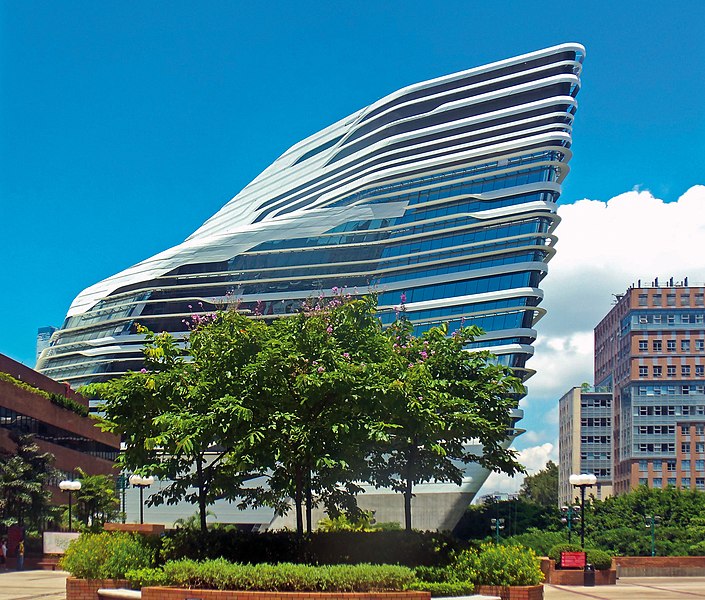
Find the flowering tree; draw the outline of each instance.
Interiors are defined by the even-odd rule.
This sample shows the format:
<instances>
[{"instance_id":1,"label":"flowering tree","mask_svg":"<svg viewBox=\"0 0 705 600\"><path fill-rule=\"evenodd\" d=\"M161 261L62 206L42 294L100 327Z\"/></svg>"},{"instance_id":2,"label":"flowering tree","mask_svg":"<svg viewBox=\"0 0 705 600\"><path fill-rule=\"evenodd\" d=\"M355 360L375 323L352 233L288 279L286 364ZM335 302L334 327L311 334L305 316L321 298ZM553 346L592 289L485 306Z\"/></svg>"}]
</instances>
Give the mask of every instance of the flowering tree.
<instances>
[{"instance_id":1,"label":"flowering tree","mask_svg":"<svg viewBox=\"0 0 705 600\"><path fill-rule=\"evenodd\" d=\"M523 388L520 380L511 375L511 371L494 363L491 353L464 350L482 331L476 327L462 327L448 337L447 325L431 328L418 337L413 335L413 326L403 315L386 331L393 349L379 369L378 382L382 408L391 420L385 440L370 457L372 465L372 480L376 485L390 487L404 495L405 529L411 530L411 505L414 484L435 480L461 483L463 474L462 463L477 462L491 469L513 474L524 469L516 461L514 452L505 448L510 422L510 410L516 406L516 396ZM480 445L482 453L474 454L471 449Z\"/></svg>"}]
</instances>

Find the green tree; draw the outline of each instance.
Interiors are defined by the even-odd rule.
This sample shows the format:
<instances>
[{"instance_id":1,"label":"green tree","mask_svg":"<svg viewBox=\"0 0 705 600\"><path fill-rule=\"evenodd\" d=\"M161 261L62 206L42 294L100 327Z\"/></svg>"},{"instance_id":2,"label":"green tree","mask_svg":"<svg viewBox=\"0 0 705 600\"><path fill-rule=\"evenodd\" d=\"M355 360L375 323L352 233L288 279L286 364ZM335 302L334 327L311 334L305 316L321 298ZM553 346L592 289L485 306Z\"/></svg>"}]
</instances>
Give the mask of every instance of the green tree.
<instances>
[{"instance_id":1,"label":"green tree","mask_svg":"<svg viewBox=\"0 0 705 600\"><path fill-rule=\"evenodd\" d=\"M101 531L105 522L115 521L119 513L120 501L116 495L114 478L106 475L88 475L82 469L78 468L79 478L81 485L81 489L74 493L76 504L76 518L83 522L86 528L96 531Z\"/></svg>"},{"instance_id":2,"label":"green tree","mask_svg":"<svg viewBox=\"0 0 705 600\"><path fill-rule=\"evenodd\" d=\"M545 468L532 475L526 476L522 485L519 493L521 497L546 507L558 507L558 465L550 460L546 464Z\"/></svg>"},{"instance_id":3,"label":"green tree","mask_svg":"<svg viewBox=\"0 0 705 600\"><path fill-rule=\"evenodd\" d=\"M58 475L53 465L54 459L53 454L41 452L32 435L11 432L11 440L17 445L14 453L0 455L0 521L4 525L8 526L14 523L27 526L33 529L40 529L44 519L50 515L50 503L51 493L48 488L50 480Z\"/></svg>"},{"instance_id":4,"label":"green tree","mask_svg":"<svg viewBox=\"0 0 705 600\"><path fill-rule=\"evenodd\" d=\"M379 486L388 486L404 496L405 530L412 530L411 509L414 485L433 480L461 483L463 474L462 463L477 462L490 469L513 474L524 469L516 461L514 451L506 448L507 433L511 426L511 409L516 406L518 393L523 389L521 382L507 369L493 362L493 356L486 352L469 352L463 349L482 333L478 327L463 327L448 337L447 325L430 328L419 337L413 336L413 326L402 316L386 331L392 349L381 368L378 379L382 410L390 419L385 441L372 456L372 481Z\"/></svg>"}]
</instances>

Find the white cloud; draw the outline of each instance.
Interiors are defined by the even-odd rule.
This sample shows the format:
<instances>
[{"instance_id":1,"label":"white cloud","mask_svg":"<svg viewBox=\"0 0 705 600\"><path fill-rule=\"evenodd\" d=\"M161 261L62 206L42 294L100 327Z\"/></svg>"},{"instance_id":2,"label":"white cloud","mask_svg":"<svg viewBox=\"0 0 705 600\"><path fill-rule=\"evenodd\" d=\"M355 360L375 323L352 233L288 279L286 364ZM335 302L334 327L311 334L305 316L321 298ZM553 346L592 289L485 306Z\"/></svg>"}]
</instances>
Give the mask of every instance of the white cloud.
<instances>
[{"instance_id":1,"label":"white cloud","mask_svg":"<svg viewBox=\"0 0 705 600\"><path fill-rule=\"evenodd\" d=\"M558 213L562 220L556 231L559 238L556 256L549 264L549 273L542 284L545 294L544 307L548 313L537 325L538 335L534 356L527 365L538 373L528 381L528 395L522 405L526 414L521 426L531 431L543 429L556 420L557 402L561 395L574 386L593 381L593 329L611 308L615 294L622 293L632 284L650 284L656 276L663 283L672 277L678 282L688 277L690 285L705 282L705 185L698 185L689 189L675 202L667 203L654 197L650 192L635 190L621 194L605 202L587 199L559 207ZM516 441L519 446L535 441L525 434ZM555 425L546 439L555 441Z\"/></svg>"},{"instance_id":2,"label":"white cloud","mask_svg":"<svg viewBox=\"0 0 705 600\"><path fill-rule=\"evenodd\" d=\"M539 445L533 446L520 451L518 459L521 464L525 466L529 475L534 474L543 469L550 459L557 463L558 458L556 445L549 443L544 443ZM491 473L477 497L492 494L496 492L501 493L514 493L518 492L524 479L524 475L519 475L514 477L510 477L501 473Z\"/></svg>"}]
</instances>

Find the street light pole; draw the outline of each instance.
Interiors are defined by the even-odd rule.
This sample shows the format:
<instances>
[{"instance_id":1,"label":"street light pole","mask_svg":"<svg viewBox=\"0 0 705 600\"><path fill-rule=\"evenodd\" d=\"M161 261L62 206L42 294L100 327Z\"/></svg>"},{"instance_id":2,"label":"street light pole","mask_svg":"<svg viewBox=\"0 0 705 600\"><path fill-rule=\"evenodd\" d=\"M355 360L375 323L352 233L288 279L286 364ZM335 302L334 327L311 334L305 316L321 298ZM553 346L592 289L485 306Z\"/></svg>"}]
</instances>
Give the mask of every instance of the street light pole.
<instances>
[{"instance_id":1,"label":"street light pole","mask_svg":"<svg viewBox=\"0 0 705 600\"><path fill-rule=\"evenodd\" d=\"M654 557L655 555L655 530L656 526L660 521L660 516L656 515L646 515L645 519L646 527L650 528L651 538L651 556Z\"/></svg>"},{"instance_id":2,"label":"street light pole","mask_svg":"<svg viewBox=\"0 0 705 600\"><path fill-rule=\"evenodd\" d=\"M143 507L143 492L144 488L149 487L154 483L154 476L143 477L136 474L134 474L129 477L129 483L135 487L139 488L140 496L140 524L144 524Z\"/></svg>"},{"instance_id":3,"label":"street light pole","mask_svg":"<svg viewBox=\"0 0 705 600\"><path fill-rule=\"evenodd\" d=\"M500 536L500 530L504 529L505 525L505 518L494 518L490 520L495 533L496 543L499 544Z\"/></svg>"},{"instance_id":4,"label":"street light pole","mask_svg":"<svg viewBox=\"0 0 705 600\"><path fill-rule=\"evenodd\" d=\"M561 511L565 516L560 520L564 523L566 523L568 531L568 542L571 543L572 539L572 530L574 521L576 520L581 511L580 506L576 505L572 505L570 506L562 506Z\"/></svg>"},{"instance_id":5,"label":"street light pole","mask_svg":"<svg viewBox=\"0 0 705 600\"><path fill-rule=\"evenodd\" d=\"M581 549L584 549L585 525L585 488L594 486L598 480L594 474L571 474L569 480L571 485L580 489L581 508L580 512L581 516Z\"/></svg>"},{"instance_id":6,"label":"street light pole","mask_svg":"<svg viewBox=\"0 0 705 600\"><path fill-rule=\"evenodd\" d=\"M68 492L68 514L69 532L72 532L72 492L77 491L81 489L81 482L77 480L73 481L68 480L64 480L59 483L59 488L63 491Z\"/></svg>"}]
</instances>

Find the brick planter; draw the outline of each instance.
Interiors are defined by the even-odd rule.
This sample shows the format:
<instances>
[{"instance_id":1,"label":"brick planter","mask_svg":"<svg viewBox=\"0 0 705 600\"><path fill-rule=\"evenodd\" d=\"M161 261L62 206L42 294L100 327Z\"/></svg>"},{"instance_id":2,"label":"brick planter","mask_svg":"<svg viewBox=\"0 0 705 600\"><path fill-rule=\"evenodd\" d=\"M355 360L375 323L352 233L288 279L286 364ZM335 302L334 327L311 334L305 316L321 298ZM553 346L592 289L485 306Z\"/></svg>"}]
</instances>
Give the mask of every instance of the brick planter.
<instances>
[{"instance_id":1,"label":"brick planter","mask_svg":"<svg viewBox=\"0 0 705 600\"><path fill-rule=\"evenodd\" d=\"M165 587L144 587L142 591L142 600L184 600L188 599L199 600L430 600L430 593L421 591L379 592L353 593L335 592L324 593L316 592L275 592L253 591L231 591L188 589ZM67 600L73 600L67 596Z\"/></svg>"},{"instance_id":2,"label":"brick planter","mask_svg":"<svg viewBox=\"0 0 705 600\"><path fill-rule=\"evenodd\" d=\"M100 600L96 590L103 588L108 588L112 589L129 587L128 581L119 579L80 579L72 577L68 577L66 581L66 600Z\"/></svg>"},{"instance_id":3,"label":"brick planter","mask_svg":"<svg viewBox=\"0 0 705 600\"><path fill-rule=\"evenodd\" d=\"M503 600L543 600L544 594L543 585L529 586L493 586L481 585L475 587L475 593L481 595L494 596L498 596Z\"/></svg>"},{"instance_id":4,"label":"brick planter","mask_svg":"<svg viewBox=\"0 0 705 600\"><path fill-rule=\"evenodd\" d=\"M556 585L584 586L584 571L580 569L555 569L555 561L546 558L542 558L541 570L543 571L545 578L545 582ZM595 585L616 585L616 571L613 567L612 569L598 570L595 571Z\"/></svg>"}]
</instances>

